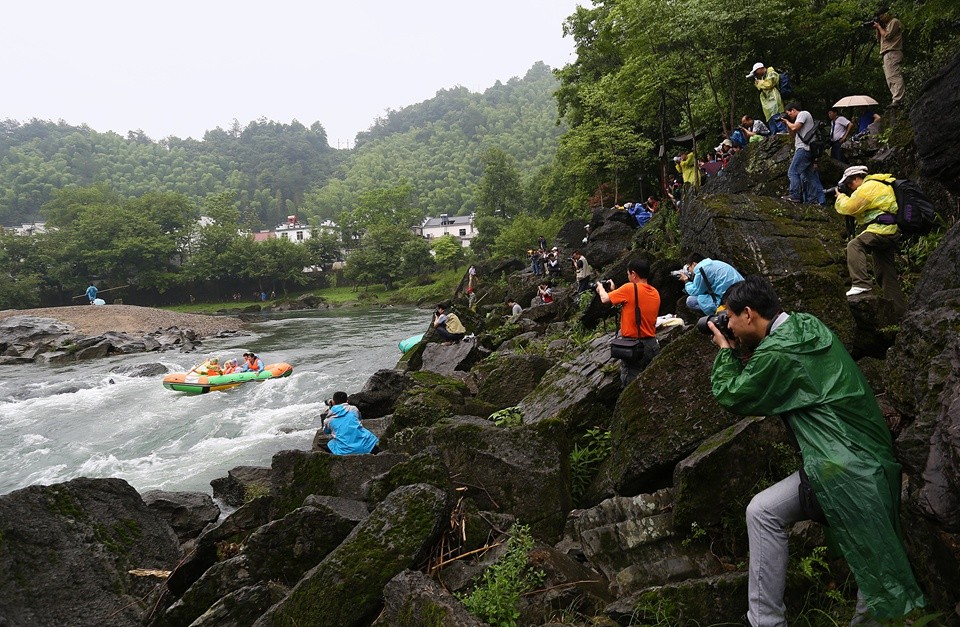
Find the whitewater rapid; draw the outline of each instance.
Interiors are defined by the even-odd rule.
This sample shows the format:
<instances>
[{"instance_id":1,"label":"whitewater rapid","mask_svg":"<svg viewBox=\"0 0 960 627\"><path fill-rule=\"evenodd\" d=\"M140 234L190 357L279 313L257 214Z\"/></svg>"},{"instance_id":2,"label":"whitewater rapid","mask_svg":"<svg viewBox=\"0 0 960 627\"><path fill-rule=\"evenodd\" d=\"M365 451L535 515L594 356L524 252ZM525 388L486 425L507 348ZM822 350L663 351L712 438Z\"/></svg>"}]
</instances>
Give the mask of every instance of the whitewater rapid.
<instances>
[{"instance_id":1,"label":"whitewater rapid","mask_svg":"<svg viewBox=\"0 0 960 627\"><path fill-rule=\"evenodd\" d=\"M167 352L120 356L54 368L34 365L0 367L0 495L29 485L57 483L78 477L121 477L138 489L190 490L210 492L209 482L237 465L269 465L272 455L282 449L309 449L326 399L339 389L356 393L375 370L393 367L400 356L396 343L405 338L423 332L429 324L429 311L406 308L370 309L351 308L326 312L292 313L251 325L248 337L205 340L202 347L191 353ZM173 371L185 371L208 356L237 357L246 349L258 352L266 363L287 362L295 366L292 377L247 385L224 392L189 396L163 389L160 377L136 378L109 372L117 366L160 362Z\"/></svg>"}]
</instances>

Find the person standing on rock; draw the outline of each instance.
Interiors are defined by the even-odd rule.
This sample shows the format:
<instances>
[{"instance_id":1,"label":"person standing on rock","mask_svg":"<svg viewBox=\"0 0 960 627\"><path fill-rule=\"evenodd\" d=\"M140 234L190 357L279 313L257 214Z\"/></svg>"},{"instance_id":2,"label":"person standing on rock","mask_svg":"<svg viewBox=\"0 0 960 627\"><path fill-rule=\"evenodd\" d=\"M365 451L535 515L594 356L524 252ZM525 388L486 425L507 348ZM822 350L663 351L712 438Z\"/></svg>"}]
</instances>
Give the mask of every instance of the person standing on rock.
<instances>
[{"instance_id":1,"label":"person standing on rock","mask_svg":"<svg viewBox=\"0 0 960 627\"><path fill-rule=\"evenodd\" d=\"M890 107L895 108L901 106L905 93L905 89L901 69L903 58L903 30L901 22L892 16L888 7L882 7L872 25L877 34L885 77L892 99Z\"/></svg>"},{"instance_id":2,"label":"person standing on rock","mask_svg":"<svg viewBox=\"0 0 960 627\"><path fill-rule=\"evenodd\" d=\"M754 627L787 626L784 598L788 560L788 526L809 518L828 526L831 538L848 563L859 587L856 615L850 625L900 618L926 603L915 580L900 535L898 511L902 469L894 457L891 435L869 383L837 337L818 318L806 313L785 313L771 283L763 277L751 276L731 287L724 298L732 341L710 321L714 344L720 349L712 368L712 391L721 407L741 416L781 416L795 436L802 458L802 469L754 496L746 510L749 549L747 621Z\"/></svg>"},{"instance_id":3,"label":"person standing on rock","mask_svg":"<svg viewBox=\"0 0 960 627\"><path fill-rule=\"evenodd\" d=\"M575 277L578 284L578 288L575 296L579 296L583 292L588 290L593 274L592 269L588 261L579 250L575 250L572 254L571 260L575 273Z\"/></svg>"},{"instance_id":4,"label":"person standing on rock","mask_svg":"<svg viewBox=\"0 0 960 627\"><path fill-rule=\"evenodd\" d=\"M746 78L753 78L756 88L759 92L760 101L769 129L775 132L777 124L775 116L784 112L784 107L780 90L780 76L773 67L765 67L763 63L757 61Z\"/></svg>"},{"instance_id":5,"label":"person standing on rock","mask_svg":"<svg viewBox=\"0 0 960 627\"><path fill-rule=\"evenodd\" d=\"M825 204L824 188L820 179L816 160L812 154L810 144L813 140L818 125L809 111L802 111L797 103L791 103L786 106L785 116L781 119L795 138L795 152L788 170L789 188L789 194L783 199L795 203L816 203L821 205Z\"/></svg>"},{"instance_id":6,"label":"person standing on rock","mask_svg":"<svg viewBox=\"0 0 960 627\"><path fill-rule=\"evenodd\" d=\"M868 272L867 254L871 254L877 281L882 286L884 297L894 303L894 312L898 317L906 311L906 302L901 289L895 265L895 256L900 235L894 216L899 211L893 187L896 178L889 174L868 174L867 166L853 166L846 169L837 186L836 211L842 215L853 217L858 227L863 228L862 232L848 243L846 249L848 270L853 286L845 295L853 296L871 291L872 285Z\"/></svg>"},{"instance_id":7,"label":"person standing on rock","mask_svg":"<svg viewBox=\"0 0 960 627\"><path fill-rule=\"evenodd\" d=\"M659 312L660 302L659 292L648 283L650 268L649 262L643 259L633 259L627 264L627 283L608 292L602 281L597 281L596 290L602 302L606 304L622 305L620 316L620 336L626 338L639 338L643 346L643 353L640 359L636 361L620 360L620 379L624 387L636 378L649 364L659 352L660 348L656 336L656 320ZM613 288L613 281L608 281L609 286ZM639 307L640 320L636 315Z\"/></svg>"},{"instance_id":8,"label":"person standing on rock","mask_svg":"<svg viewBox=\"0 0 960 627\"><path fill-rule=\"evenodd\" d=\"M96 286L91 283L87 288L85 293L88 299L90 305L95 304L95 300L97 299L98 289Z\"/></svg>"}]
</instances>

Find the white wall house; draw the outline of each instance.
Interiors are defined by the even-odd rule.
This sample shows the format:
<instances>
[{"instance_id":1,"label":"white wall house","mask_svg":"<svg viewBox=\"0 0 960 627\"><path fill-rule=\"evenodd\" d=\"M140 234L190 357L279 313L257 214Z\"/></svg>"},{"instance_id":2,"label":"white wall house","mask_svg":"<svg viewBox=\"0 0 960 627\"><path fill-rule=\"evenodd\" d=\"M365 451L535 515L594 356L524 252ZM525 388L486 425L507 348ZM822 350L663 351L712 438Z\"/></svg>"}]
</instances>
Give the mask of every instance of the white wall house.
<instances>
[{"instance_id":1,"label":"white wall house","mask_svg":"<svg viewBox=\"0 0 960 627\"><path fill-rule=\"evenodd\" d=\"M273 231L274 237L288 239L296 243L306 241L312 237L313 226L302 224L297 221L296 216L288 216L287 222L279 225ZM326 220L317 227L317 232L328 232L338 236L338 226L330 220Z\"/></svg>"},{"instance_id":2,"label":"white wall house","mask_svg":"<svg viewBox=\"0 0 960 627\"><path fill-rule=\"evenodd\" d=\"M26 236L43 233L46 232L45 222L34 222L32 223L24 223L18 227L8 227L15 235Z\"/></svg>"},{"instance_id":3,"label":"white wall house","mask_svg":"<svg viewBox=\"0 0 960 627\"><path fill-rule=\"evenodd\" d=\"M427 217L422 225L413 229L417 234L429 240L441 237L445 235L450 235L459 239L463 247L469 246L471 240L476 234L473 215L465 216L451 216L442 213L438 218Z\"/></svg>"}]
</instances>

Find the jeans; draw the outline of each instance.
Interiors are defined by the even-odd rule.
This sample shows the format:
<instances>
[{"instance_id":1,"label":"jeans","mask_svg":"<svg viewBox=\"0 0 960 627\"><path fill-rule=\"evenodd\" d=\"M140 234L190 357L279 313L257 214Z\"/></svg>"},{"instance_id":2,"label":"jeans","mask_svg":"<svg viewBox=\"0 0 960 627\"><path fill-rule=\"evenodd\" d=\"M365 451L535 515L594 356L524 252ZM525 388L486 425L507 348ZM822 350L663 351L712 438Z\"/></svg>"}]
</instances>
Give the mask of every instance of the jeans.
<instances>
[{"instance_id":1,"label":"jeans","mask_svg":"<svg viewBox=\"0 0 960 627\"><path fill-rule=\"evenodd\" d=\"M825 204L825 197L824 190L813 160L809 151L805 149L797 148L788 171L789 185L789 196L792 200L800 202Z\"/></svg>"}]
</instances>

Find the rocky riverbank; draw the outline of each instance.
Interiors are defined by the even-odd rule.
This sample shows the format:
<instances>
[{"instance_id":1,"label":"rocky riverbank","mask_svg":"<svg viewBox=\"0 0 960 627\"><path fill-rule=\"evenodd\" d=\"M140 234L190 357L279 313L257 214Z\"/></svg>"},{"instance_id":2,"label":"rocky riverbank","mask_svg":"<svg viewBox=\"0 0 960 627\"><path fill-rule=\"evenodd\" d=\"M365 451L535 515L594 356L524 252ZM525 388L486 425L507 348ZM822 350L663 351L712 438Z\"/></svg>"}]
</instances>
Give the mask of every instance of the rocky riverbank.
<instances>
[{"instance_id":1,"label":"rocky riverbank","mask_svg":"<svg viewBox=\"0 0 960 627\"><path fill-rule=\"evenodd\" d=\"M71 362L117 354L175 349L185 352L191 351L206 337L221 337L239 333L242 323L238 318L189 314L129 305L92 306L88 305L24 310L0 310L0 365L34 362L55 364Z\"/></svg>"}]
</instances>

